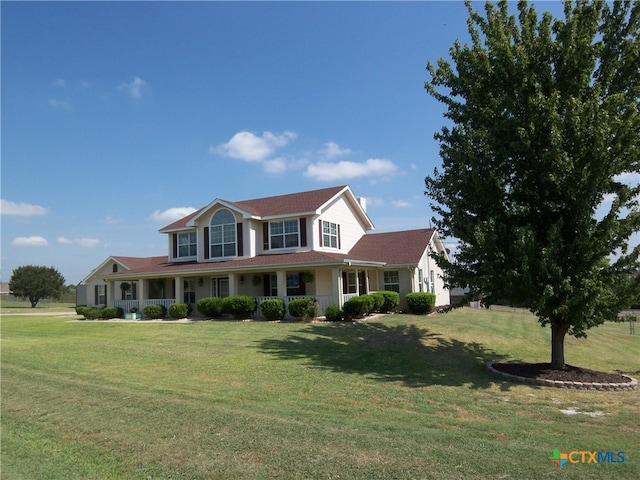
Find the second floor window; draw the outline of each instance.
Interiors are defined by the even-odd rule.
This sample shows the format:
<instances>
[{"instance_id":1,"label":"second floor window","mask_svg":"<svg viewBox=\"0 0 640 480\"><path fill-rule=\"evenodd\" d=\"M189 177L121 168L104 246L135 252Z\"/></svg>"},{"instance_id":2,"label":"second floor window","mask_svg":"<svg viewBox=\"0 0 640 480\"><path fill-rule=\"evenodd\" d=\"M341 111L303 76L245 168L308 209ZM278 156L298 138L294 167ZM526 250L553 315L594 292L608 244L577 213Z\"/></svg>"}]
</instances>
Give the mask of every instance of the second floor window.
<instances>
[{"instance_id":1,"label":"second floor window","mask_svg":"<svg viewBox=\"0 0 640 480\"><path fill-rule=\"evenodd\" d=\"M289 220L278 222L269 222L270 236L270 248L274 249L283 248L291 248L300 246L299 231L299 221L297 220Z\"/></svg>"},{"instance_id":2,"label":"second floor window","mask_svg":"<svg viewBox=\"0 0 640 480\"><path fill-rule=\"evenodd\" d=\"M197 254L197 236L196 232L188 232L186 233L179 233L177 239L178 237L178 258L189 257L195 257Z\"/></svg>"},{"instance_id":3,"label":"second floor window","mask_svg":"<svg viewBox=\"0 0 640 480\"><path fill-rule=\"evenodd\" d=\"M337 224L332 222L324 221L322 224L323 235L322 244L323 246L333 248L338 248L338 228Z\"/></svg>"},{"instance_id":4,"label":"second floor window","mask_svg":"<svg viewBox=\"0 0 640 480\"><path fill-rule=\"evenodd\" d=\"M216 212L211 219L210 228L210 254L211 258L219 258L236 256L236 223L234 215L228 210L223 209Z\"/></svg>"}]
</instances>

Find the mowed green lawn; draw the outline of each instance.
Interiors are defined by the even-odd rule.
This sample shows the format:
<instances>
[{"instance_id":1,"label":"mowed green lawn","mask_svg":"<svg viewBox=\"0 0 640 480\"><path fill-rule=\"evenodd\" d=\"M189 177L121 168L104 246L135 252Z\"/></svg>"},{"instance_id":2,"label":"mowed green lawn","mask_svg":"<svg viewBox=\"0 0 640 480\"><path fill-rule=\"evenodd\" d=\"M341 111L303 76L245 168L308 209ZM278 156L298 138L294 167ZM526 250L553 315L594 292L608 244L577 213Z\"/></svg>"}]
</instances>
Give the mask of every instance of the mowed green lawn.
<instances>
[{"instance_id":1,"label":"mowed green lawn","mask_svg":"<svg viewBox=\"0 0 640 480\"><path fill-rule=\"evenodd\" d=\"M63 317L3 316L2 321L2 479L8 479L432 479L640 479L640 395L637 391L605 393L530 387L494 379L483 372L486 362L502 360L549 361L549 333L529 314L461 309L448 314L425 317L402 315L379 317L357 324L204 321L189 323L131 323L74 321ZM608 324L590 332L588 340L567 339L567 360L569 364L610 371L637 372L640 368L640 335L630 336L628 324ZM555 448L564 453L574 451L624 452L624 463L569 463L560 468L549 460ZM560 410L578 411L569 416Z\"/></svg>"}]
</instances>

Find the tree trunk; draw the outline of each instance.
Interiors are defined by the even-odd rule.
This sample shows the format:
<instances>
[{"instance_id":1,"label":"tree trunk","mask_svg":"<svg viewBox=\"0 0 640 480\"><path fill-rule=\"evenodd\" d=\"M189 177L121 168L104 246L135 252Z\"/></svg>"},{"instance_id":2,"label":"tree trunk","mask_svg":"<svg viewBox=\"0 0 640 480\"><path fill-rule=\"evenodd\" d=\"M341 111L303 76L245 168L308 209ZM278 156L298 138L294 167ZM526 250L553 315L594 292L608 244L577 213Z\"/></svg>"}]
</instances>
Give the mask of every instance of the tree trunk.
<instances>
[{"instance_id":1,"label":"tree trunk","mask_svg":"<svg viewBox=\"0 0 640 480\"><path fill-rule=\"evenodd\" d=\"M551 324L551 368L561 370L565 369L564 346L564 341L568 328L563 326L558 325L553 322Z\"/></svg>"}]
</instances>

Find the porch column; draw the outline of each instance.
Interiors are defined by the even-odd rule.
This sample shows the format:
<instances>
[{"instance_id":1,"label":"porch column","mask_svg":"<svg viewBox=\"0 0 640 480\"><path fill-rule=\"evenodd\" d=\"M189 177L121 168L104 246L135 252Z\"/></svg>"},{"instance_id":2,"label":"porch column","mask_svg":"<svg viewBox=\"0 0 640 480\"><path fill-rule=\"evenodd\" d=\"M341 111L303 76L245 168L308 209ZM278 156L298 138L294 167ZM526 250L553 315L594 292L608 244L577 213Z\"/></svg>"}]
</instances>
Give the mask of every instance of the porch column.
<instances>
[{"instance_id":1,"label":"porch column","mask_svg":"<svg viewBox=\"0 0 640 480\"><path fill-rule=\"evenodd\" d=\"M237 290L237 275L234 273L229 273L228 275L229 287L229 296L233 296L238 294Z\"/></svg>"},{"instance_id":2,"label":"porch column","mask_svg":"<svg viewBox=\"0 0 640 480\"><path fill-rule=\"evenodd\" d=\"M283 298L287 296L287 277L285 271L276 271L277 283L277 296Z\"/></svg>"},{"instance_id":3,"label":"porch column","mask_svg":"<svg viewBox=\"0 0 640 480\"><path fill-rule=\"evenodd\" d=\"M332 288L332 292L333 302L341 308L342 308L343 304L342 271L338 268L331 268Z\"/></svg>"},{"instance_id":4,"label":"porch column","mask_svg":"<svg viewBox=\"0 0 640 480\"><path fill-rule=\"evenodd\" d=\"M176 303L181 303L183 302L184 292L183 285L181 277L174 277L174 298Z\"/></svg>"},{"instance_id":5,"label":"porch column","mask_svg":"<svg viewBox=\"0 0 640 480\"><path fill-rule=\"evenodd\" d=\"M106 286L107 297L106 300L106 305L104 306L114 305L115 300L120 300L115 297L115 281L107 281Z\"/></svg>"},{"instance_id":6,"label":"porch column","mask_svg":"<svg viewBox=\"0 0 640 480\"><path fill-rule=\"evenodd\" d=\"M146 299L146 295L147 293L145 288L145 284L146 280L142 278L138 280L138 293L137 291L139 302L139 310L140 314L142 314L142 310L144 307L144 303Z\"/></svg>"},{"instance_id":7,"label":"porch column","mask_svg":"<svg viewBox=\"0 0 640 480\"><path fill-rule=\"evenodd\" d=\"M356 292L358 296L362 294L362 292L360 292L359 272L359 271L357 268L355 271Z\"/></svg>"}]
</instances>

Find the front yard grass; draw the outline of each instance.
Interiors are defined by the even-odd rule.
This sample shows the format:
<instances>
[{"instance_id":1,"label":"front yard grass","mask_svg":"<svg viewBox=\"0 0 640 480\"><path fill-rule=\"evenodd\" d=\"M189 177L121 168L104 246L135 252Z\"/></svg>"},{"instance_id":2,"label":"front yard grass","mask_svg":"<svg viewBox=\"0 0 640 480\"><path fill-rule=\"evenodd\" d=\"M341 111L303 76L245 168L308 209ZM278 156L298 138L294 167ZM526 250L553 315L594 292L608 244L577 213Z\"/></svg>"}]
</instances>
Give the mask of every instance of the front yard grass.
<instances>
[{"instance_id":1,"label":"front yard grass","mask_svg":"<svg viewBox=\"0 0 640 480\"><path fill-rule=\"evenodd\" d=\"M529 314L461 309L448 314L425 317L398 315L380 317L356 324L202 321L185 324L85 322L56 317L2 316L2 479L264 479L462 479L556 479L640 478L639 420L640 404L638 392L597 392L536 388L491 378L483 371L487 361L549 361L549 333ZM637 373L640 368L640 336L630 336L627 324L607 324L590 332L588 340L567 339L567 363L594 369ZM625 462L616 464L568 464L560 468L548 459L554 451L624 451ZM578 412L569 416L560 410Z\"/></svg>"}]
</instances>

